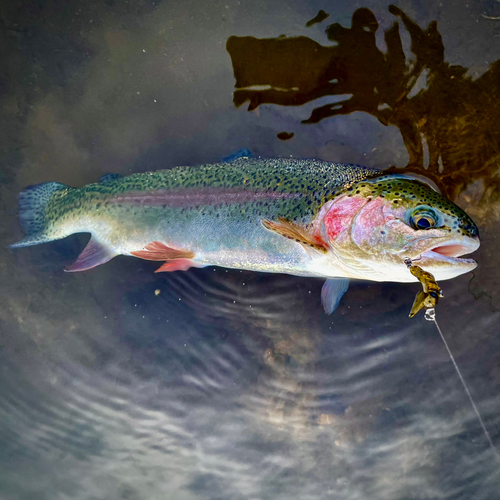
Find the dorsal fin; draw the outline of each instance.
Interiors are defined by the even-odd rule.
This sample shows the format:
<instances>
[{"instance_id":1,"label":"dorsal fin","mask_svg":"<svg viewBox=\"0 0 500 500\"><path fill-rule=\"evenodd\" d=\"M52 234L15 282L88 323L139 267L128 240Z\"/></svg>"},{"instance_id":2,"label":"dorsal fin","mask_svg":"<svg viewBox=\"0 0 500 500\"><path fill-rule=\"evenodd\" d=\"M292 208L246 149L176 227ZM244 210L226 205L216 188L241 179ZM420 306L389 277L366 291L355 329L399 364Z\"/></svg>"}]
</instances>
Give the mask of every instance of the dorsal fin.
<instances>
[{"instance_id":1,"label":"dorsal fin","mask_svg":"<svg viewBox=\"0 0 500 500\"><path fill-rule=\"evenodd\" d=\"M243 148L228 156L222 158L222 161L230 163L240 158L247 158L252 157L252 153L249 149Z\"/></svg>"},{"instance_id":2,"label":"dorsal fin","mask_svg":"<svg viewBox=\"0 0 500 500\"><path fill-rule=\"evenodd\" d=\"M122 175L118 173L107 173L100 177L99 182L100 183L104 183L113 181L118 179L122 177Z\"/></svg>"}]
</instances>

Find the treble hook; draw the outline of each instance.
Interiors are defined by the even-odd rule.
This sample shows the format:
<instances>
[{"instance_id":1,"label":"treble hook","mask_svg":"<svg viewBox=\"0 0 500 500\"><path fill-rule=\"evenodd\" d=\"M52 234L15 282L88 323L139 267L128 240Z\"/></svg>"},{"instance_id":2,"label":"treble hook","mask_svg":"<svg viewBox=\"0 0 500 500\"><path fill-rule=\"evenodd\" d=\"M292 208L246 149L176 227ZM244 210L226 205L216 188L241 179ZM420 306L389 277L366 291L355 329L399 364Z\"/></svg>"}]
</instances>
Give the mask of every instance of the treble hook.
<instances>
[{"instance_id":1,"label":"treble hook","mask_svg":"<svg viewBox=\"0 0 500 500\"><path fill-rule=\"evenodd\" d=\"M439 298L443 297L443 293L432 274L413 264L411 259L408 258L403 261L412 274L418 279L424 289L417 294L409 315L410 318L414 317L423 307L427 310L434 309L437 305Z\"/></svg>"}]
</instances>

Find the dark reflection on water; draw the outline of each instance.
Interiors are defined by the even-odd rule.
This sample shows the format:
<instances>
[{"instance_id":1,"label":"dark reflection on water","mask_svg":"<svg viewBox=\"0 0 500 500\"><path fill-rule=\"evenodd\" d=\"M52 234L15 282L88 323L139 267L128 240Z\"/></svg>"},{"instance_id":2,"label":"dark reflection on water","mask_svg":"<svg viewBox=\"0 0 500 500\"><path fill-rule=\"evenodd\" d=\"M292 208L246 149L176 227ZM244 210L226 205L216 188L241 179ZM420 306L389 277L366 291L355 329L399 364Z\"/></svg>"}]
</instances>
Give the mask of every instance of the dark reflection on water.
<instances>
[{"instance_id":1,"label":"dark reflection on water","mask_svg":"<svg viewBox=\"0 0 500 500\"><path fill-rule=\"evenodd\" d=\"M498 154L500 143L500 61L496 61L480 78L467 77L467 68L445 62L445 50L436 20L423 29L400 9L392 4L388 10L403 23L411 40L411 61L404 52L399 22L394 22L384 33L386 52L381 51L375 42L379 24L373 12L366 8L359 8L353 13L351 27L346 29L337 22L328 26L324 32L333 46L323 46L308 37L257 39L253 37L229 37L226 47L232 59L236 81L233 101L237 107L249 100L248 110L252 110L263 104L297 106L328 96L351 96L345 99L316 107L303 123L316 123L327 118L361 111L374 115L384 126L393 125L399 128L409 155L408 170L425 175L436 183L447 196L454 198L475 181L482 180L487 193L498 190ZM252 86L267 86L266 90L252 90ZM428 148L428 160L424 162L424 148Z\"/></svg>"},{"instance_id":2,"label":"dark reflection on water","mask_svg":"<svg viewBox=\"0 0 500 500\"><path fill-rule=\"evenodd\" d=\"M210 268L158 275L154 264L122 256L85 274L66 274L61 271L84 247L86 236L76 236L16 253L0 248L0 498L5 499L326 499L495 499L499 488L500 471L435 329L421 318L407 319L418 286L354 282L334 316L325 316L319 300L321 281ZM263 156L314 156L386 166L372 146L400 159L407 151L410 165L402 170L427 174L476 218L481 228L480 268L472 275L441 283L446 297L439 303L438 318L497 448L500 444L500 369L498 235L499 214L496 161L498 154L498 84L491 41L499 28L479 11L443 5L442 16L433 5L404 4L411 17L393 8L352 9L349 5L315 5L308 11L302 4L165 2L157 4L144 1L133 5L110 2L59 7L34 2L3 7L0 51L5 54L0 97L5 120L1 125L0 239L6 243L19 240L15 211L16 194L25 184L54 180L80 186L111 170L127 173L217 160L244 146ZM230 100L233 68L223 46L227 39L237 81L235 103L249 99L255 113L236 111ZM311 22L321 6L330 12L327 36L334 45L323 46L310 37L324 37L324 25ZM264 104L305 104L292 114ZM396 125L404 139L398 143L385 125ZM456 65L461 63L483 75L470 77ZM319 124L295 126L309 115ZM275 38L281 33L301 35L294 38ZM494 6L488 4L487 16L495 17ZM247 87L267 84L268 90Z\"/></svg>"}]
</instances>

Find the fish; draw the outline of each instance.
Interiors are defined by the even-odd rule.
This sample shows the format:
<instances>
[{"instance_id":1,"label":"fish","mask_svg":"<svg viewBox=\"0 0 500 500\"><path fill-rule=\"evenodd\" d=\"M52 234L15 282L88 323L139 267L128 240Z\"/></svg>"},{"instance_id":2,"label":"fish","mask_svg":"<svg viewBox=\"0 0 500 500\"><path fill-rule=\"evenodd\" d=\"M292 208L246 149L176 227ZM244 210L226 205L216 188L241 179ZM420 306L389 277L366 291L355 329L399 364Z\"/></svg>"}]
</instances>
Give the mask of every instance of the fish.
<instances>
[{"instance_id":1,"label":"fish","mask_svg":"<svg viewBox=\"0 0 500 500\"><path fill-rule=\"evenodd\" d=\"M422 181L400 174L391 174L357 165L309 159L252 157L244 150L225 161L193 167L188 166L124 176L105 175L101 181L78 188L55 182L48 182L28 187L19 194L19 218L25 237L10 248L20 248L61 239L75 233L91 233L90 241L75 262L67 268L68 272L85 271L107 262L120 254L162 263L156 272L184 271L194 267L217 266L228 268L326 279L321 296L325 311L330 314L334 311L352 279L386 282L414 282L418 279L409 272L404 262L410 259L440 280L450 279L473 270L478 263L462 256L474 252L480 245L478 228L471 218L459 207Z\"/></svg>"}]
</instances>

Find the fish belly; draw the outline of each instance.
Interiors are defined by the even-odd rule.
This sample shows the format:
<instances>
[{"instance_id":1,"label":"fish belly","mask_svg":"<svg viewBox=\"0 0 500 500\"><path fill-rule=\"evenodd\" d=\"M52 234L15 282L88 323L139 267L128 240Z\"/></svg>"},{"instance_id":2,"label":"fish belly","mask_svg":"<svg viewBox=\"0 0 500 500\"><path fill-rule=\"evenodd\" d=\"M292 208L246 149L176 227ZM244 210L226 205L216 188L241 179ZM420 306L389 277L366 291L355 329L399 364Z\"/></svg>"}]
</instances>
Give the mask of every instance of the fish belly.
<instances>
[{"instance_id":1,"label":"fish belly","mask_svg":"<svg viewBox=\"0 0 500 500\"><path fill-rule=\"evenodd\" d=\"M316 275L308 270L311 262L311 256L297 243L265 229L260 222L262 218L271 214L256 214L252 217L242 217L241 208L224 207L213 210L187 210L166 208L154 208L124 209L123 214L118 210L106 217L106 222L97 219L89 230L102 243L111 247L118 254L130 255L134 252L140 251L153 242L159 242L171 248L194 253L193 265L198 267L215 266L237 269L292 274L302 276Z\"/></svg>"}]
</instances>

